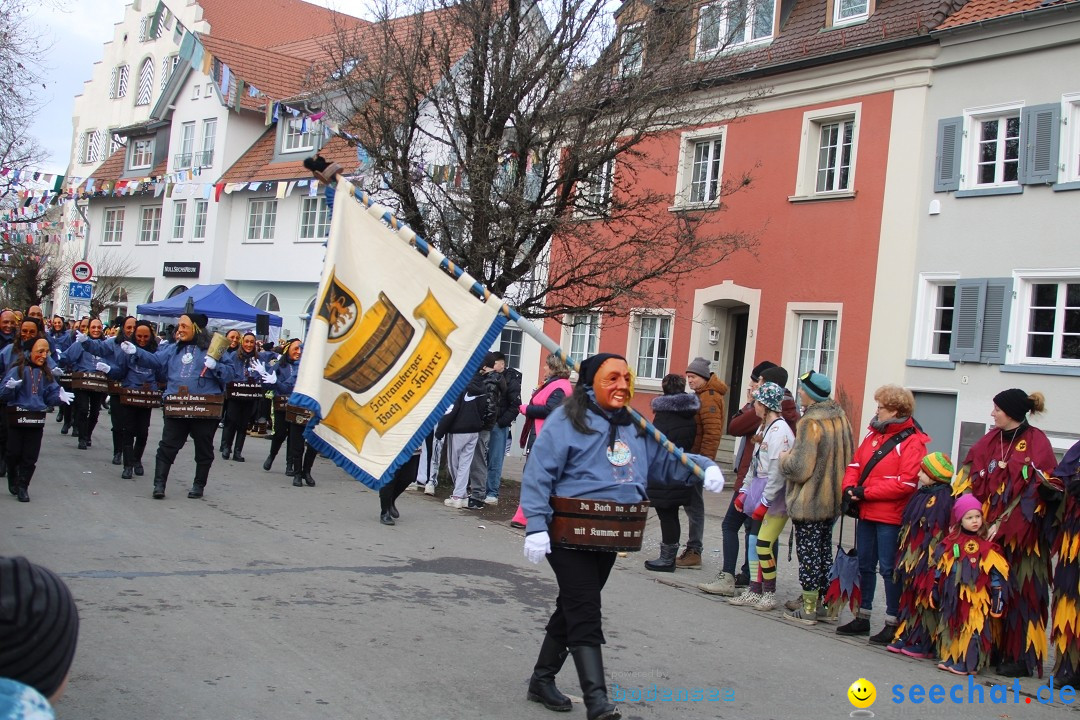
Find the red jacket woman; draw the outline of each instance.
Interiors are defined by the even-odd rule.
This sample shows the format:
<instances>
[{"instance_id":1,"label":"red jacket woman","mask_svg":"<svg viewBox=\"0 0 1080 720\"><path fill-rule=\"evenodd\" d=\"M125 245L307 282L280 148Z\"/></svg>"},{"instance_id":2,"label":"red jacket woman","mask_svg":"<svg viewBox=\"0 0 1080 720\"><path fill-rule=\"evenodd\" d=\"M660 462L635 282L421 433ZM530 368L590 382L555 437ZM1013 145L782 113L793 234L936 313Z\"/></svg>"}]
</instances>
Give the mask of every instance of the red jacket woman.
<instances>
[{"instance_id":1,"label":"red jacket woman","mask_svg":"<svg viewBox=\"0 0 1080 720\"><path fill-rule=\"evenodd\" d=\"M894 448L875 465L862 485L862 499L859 503L859 519L896 525L901 523L906 504L917 488L921 461L926 455L926 445L931 439L915 426L913 418L907 417L900 422L888 424L878 430L876 421L872 423L846 471L842 486L845 495L848 488L858 485L863 469L878 449L897 433L910 429L915 431Z\"/></svg>"}]
</instances>

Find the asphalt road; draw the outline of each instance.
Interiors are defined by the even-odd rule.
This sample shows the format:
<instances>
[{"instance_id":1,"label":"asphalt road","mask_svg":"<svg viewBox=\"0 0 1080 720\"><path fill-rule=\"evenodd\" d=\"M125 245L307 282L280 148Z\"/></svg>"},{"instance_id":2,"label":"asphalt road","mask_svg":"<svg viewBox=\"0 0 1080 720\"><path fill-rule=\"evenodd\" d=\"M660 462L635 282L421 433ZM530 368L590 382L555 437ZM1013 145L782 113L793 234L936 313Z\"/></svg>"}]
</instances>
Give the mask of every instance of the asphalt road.
<instances>
[{"instance_id":1,"label":"asphalt road","mask_svg":"<svg viewBox=\"0 0 1080 720\"><path fill-rule=\"evenodd\" d=\"M283 456L272 474L260 469L269 442L252 437L246 449L247 463L216 460L204 500L186 499L193 470L191 444L180 453L164 502L150 499L151 476L123 481L111 460L106 415L91 450L81 451L50 422L29 505L0 497L0 554L22 554L62 574L78 599L82 628L69 689L57 708L61 717L82 720L388 718L524 718L584 717L583 706L559 717L524 699L526 684L557 589L549 567L530 565L522 556L522 534L505 524L511 508L474 512L445 508L440 500L409 491L398 501L402 517L394 528L379 525L377 496L320 458L315 467L316 488L294 488L283 474ZM608 685L633 694L653 688L700 688L731 699L715 702L621 701L625 718L848 718L847 687L861 676L876 684L878 698L870 710L879 718L1004 718L1060 716L1065 710L1020 700L1003 705L968 704L967 681L936 670L932 663L893 656L860 640L839 639L830 625L796 628L772 614L732 607L693 588L693 583L711 578L711 569L657 575L641 568L648 551L619 559L604 595ZM893 687L958 683L965 703L893 703ZM719 546L719 520L727 495L710 499L706 555ZM782 546L780 588L785 597L797 591L794 567ZM580 693L570 662L559 676L560 687L572 696ZM653 517L645 547L655 549L659 527ZM147 467L161 429L155 421ZM1029 694L1039 686L1035 680L1023 684Z\"/></svg>"}]
</instances>

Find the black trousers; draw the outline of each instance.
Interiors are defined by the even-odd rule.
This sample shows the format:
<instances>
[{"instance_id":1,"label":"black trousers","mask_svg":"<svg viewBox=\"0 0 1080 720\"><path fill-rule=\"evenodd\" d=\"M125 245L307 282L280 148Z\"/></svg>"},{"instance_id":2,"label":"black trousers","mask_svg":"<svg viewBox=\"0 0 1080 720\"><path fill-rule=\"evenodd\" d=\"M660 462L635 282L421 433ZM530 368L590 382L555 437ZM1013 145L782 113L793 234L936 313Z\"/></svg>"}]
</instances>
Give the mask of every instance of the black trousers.
<instances>
[{"instance_id":1,"label":"black trousers","mask_svg":"<svg viewBox=\"0 0 1080 720\"><path fill-rule=\"evenodd\" d=\"M165 417L162 435L156 455L156 460L171 466L179 451L190 437L194 445L196 470L194 479L197 484L205 485L214 457L214 448L213 443L218 423L216 419L171 418Z\"/></svg>"},{"instance_id":2,"label":"black trousers","mask_svg":"<svg viewBox=\"0 0 1080 720\"><path fill-rule=\"evenodd\" d=\"M680 540L681 530L678 507L670 508L655 508L656 513L660 522L661 532L661 542L665 544L678 544Z\"/></svg>"},{"instance_id":3,"label":"black trousers","mask_svg":"<svg viewBox=\"0 0 1080 720\"><path fill-rule=\"evenodd\" d=\"M293 456L294 436L292 432L293 423L288 423L285 418L285 414L284 410L275 410L274 415L274 430L271 440L270 457L276 457L282 445L287 442L286 456L291 463Z\"/></svg>"},{"instance_id":4,"label":"black trousers","mask_svg":"<svg viewBox=\"0 0 1080 720\"><path fill-rule=\"evenodd\" d=\"M302 472L306 475L310 473L316 458L318 454L314 447L307 443L303 435L306 426L294 423L286 423L289 427L288 454L295 472Z\"/></svg>"},{"instance_id":5,"label":"black trousers","mask_svg":"<svg viewBox=\"0 0 1080 720\"><path fill-rule=\"evenodd\" d=\"M74 390L74 417L73 421L76 433L81 439L89 441L98 421L101 405L106 393L92 392L81 390Z\"/></svg>"},{"instance_id":6,"label":"black trousers","mask_svg":"<svg viewBox=\"0 0 1080 720\"><path fill-rule=\"evenodd\" d=\"M559 589L555 610L546 626L546 632L566 647L585 646L597 646L605 643L602 627L601 593L616 559L616 553L608 551L587 551L553 548L547 559L555 574Z\"/></svg>"},{"instance_id":7,"label":"black trousers","mask_svg":"<svg viewBox=\"0 0 1080 720\"><path fill-rule=\"evenodd\" d=\"M115 425L119 428L120 437L119 444L124 466L128 468L140 463L147 441L152 408L124 405L115 398L110 408Z\"/></svg>"},{"instance_id":8,"label":"black trousers","mask_svg":"<svg viewBox=\"0 0 1080 720\"><path fill-rule=\"evenodd\" d=\"M6 455L9 478L15 473L16 487L20 484L25 487L29 485L35 470L40 451L44 427L41 425L14 427L7 428Z\"/></svg>"},{"instance_id":9,"label":"black trousers","mask_svg":"<svg viewBox=\"0 0 1080 720\"><path fill-rule=\"evenodd\" d=\"M393 479L379 490L381 512L386 512L396 500L417 478L420 456L414 454L408 461L397 470Z\"/></svg>"},{"instance_id":10,"label":"black trousers","mask_svg":"<svg viewBox=\"0 0 1080 720\"><path fill-rule=\"evenodd\" d=\"M235 450L235 454L241 454L246 439L247 431L253 419L259 400L253 399L229 399L226 403L224 425L221 446L221 450Z\"/></svg>"},{"instance_id":11,"label":"black trousers","mask_svg":"<svg viewBox=\"0 0 1080 720\"><path fill-rule=\"evenodd\" d=\"M122 434L121 425L117 415L117 409L120 405L120 398L119 394L110 394L108 408L111 421L111 430L114 455L118 453L122 453Z\"/></svg>"}]
</instances>

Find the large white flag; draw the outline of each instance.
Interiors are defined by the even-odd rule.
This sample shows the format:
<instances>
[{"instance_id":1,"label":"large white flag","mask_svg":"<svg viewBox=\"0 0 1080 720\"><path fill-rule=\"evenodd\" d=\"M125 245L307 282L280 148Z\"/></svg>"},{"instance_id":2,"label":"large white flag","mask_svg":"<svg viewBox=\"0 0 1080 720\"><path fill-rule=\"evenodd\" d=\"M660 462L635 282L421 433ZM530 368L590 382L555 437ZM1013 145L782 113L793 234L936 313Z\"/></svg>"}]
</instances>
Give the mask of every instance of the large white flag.
<instances>
[{"instance_id":1,"label":"large white flag","mask_svg":"<svg viewBox=\"0 0 1080 720\"><path fill-rule=\"evenodd\" d=\"M505 323L501 299L492 295L484 302L468 290L474 283L467 275L455 280L380 219L384 208L370 210L354 198L354 188L347 180L339 180L325 263L315 312L311 320L295 389L290 401L316 413L305 434L311 444L356 478L376 489L388 483L467 385Z\"/></svg>"}]
</instances>

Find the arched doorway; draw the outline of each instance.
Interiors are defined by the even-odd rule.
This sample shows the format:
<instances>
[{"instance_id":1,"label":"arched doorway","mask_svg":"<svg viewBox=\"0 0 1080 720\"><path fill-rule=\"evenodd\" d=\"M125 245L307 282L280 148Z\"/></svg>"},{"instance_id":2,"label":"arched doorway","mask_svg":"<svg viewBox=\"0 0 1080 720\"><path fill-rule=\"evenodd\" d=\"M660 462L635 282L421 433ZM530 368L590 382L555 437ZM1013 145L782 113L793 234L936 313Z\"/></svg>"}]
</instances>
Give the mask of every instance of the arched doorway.
<instances>
[{"instance_id":1,"label":"arched doorway","mask_svg":"<svg viewBox=\"0 0 1080 720\"><path fill-rule=\"evenodd\" d=\"M301 324L301 338L306 340L306 336L310 323L312 317L314 313L317 298L313 296L307 305L304 313L300 316Z\"/></svg>"}]
</instances>

